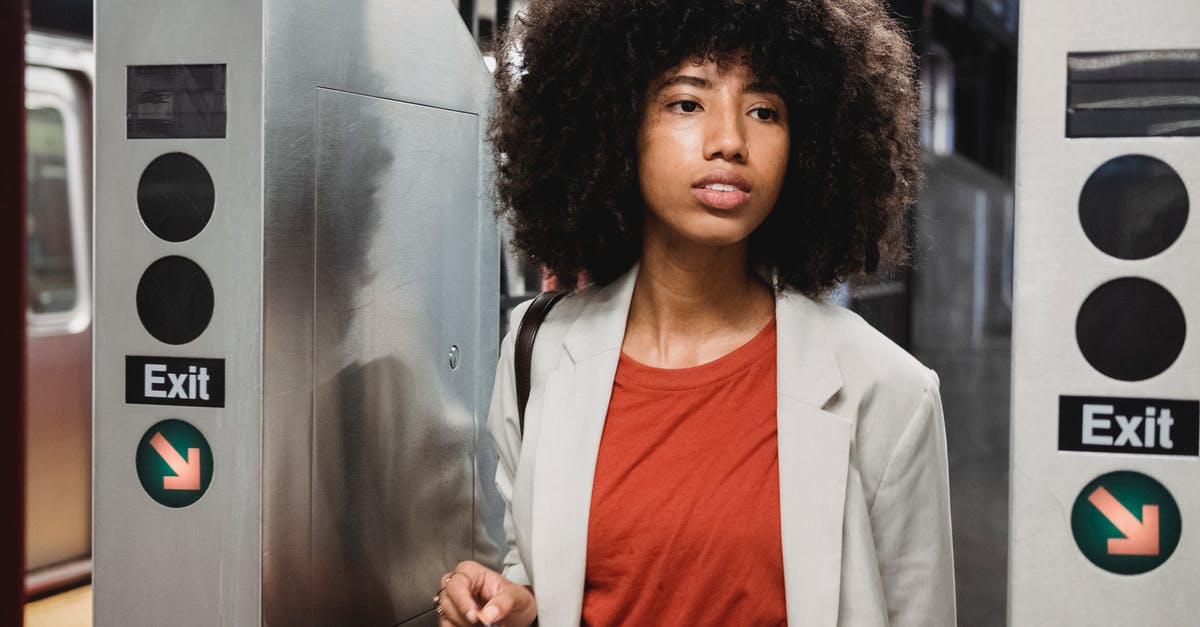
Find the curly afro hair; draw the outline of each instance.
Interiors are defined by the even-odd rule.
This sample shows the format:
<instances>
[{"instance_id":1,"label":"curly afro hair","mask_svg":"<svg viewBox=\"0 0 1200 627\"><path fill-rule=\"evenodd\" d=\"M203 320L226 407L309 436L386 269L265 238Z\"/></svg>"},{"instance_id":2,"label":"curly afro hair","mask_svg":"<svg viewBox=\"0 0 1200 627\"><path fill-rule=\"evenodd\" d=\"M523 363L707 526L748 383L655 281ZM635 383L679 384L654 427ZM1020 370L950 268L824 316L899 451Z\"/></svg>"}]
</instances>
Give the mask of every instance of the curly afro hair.
<instances>
[{"instance_id":1,"label":"curly afro hair","mask_svg":"<svg viewBox=\"0 0 1200 627\"><path fill-rule=\"evenodd\" d=\"M815 297L839 281L875 272L881 263L901 263L906 256L905 215L915 201L920 173L913 49L880 0L533 0L505 40L496 75L498 98L489 133L496 160L498 215L507 217L515 245L570 286L583 277L607 284L629 269L640 256L644 205L639 192L636 141L648 88L665 72L686 60L746 63L756 77L776 84L789 109L790 155L783 188L775 209L749 239L752 261L775 269L776 289L792 288Z\"/></svg>"}]
</instances>

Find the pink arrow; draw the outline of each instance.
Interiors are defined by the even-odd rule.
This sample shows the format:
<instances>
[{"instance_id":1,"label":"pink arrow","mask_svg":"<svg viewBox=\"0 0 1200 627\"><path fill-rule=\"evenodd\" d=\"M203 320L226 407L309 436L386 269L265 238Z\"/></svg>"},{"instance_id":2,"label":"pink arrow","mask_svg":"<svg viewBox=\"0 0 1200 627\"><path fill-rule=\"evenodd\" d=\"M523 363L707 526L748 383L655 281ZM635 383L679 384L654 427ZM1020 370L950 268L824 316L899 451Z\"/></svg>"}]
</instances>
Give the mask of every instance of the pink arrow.
<instances>
[{"instance_id":1,"label":"pink arrow","mask_svg":"<svg viewBox=\"0 0 1200 627\"><path fill-rule=\"evenodd\" d=\"M1108 539L1108 554L1113 555L1132 555L1151 556L1159 554L1159 505L1142 505L1142 520L1139 520L1101 485L1087 498L1125 537Z\"/></svg>"},{"instance_id":2,"label":"pink arrow","mask_svg":"<svg viewBox=\"0 0 1200 627\"><path fill-rule=\"evenodd\" d=\"M163 486L165 490L199 490L201 485L200 470L200 450L196 448L189 448L187 460L183 458L161 433L156 433L149 442L177 476L163 476Z\"/></svg>"}]
</instances>

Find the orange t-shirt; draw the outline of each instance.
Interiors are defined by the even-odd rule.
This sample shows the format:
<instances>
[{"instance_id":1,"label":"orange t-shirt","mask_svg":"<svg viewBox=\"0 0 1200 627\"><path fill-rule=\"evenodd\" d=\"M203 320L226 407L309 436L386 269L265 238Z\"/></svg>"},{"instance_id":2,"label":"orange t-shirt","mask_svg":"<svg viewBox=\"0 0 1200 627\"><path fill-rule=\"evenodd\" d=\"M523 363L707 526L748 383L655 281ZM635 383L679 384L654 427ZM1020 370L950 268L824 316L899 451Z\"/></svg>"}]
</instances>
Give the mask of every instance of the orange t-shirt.
<instances>
[{"instance_id":1,"label":"orange t-shirt","mask_svg":"<svg viewBox=\"0 0 1200 627\"><path fill-rule=\"evenodd\" d=\"M776 414L776 339L774 319L753 340L717 360L687 369L652 368L621 355L598 455L591 504L582 621L583 625L786 625L780 522Z\"/></svg>"}]
</instances>

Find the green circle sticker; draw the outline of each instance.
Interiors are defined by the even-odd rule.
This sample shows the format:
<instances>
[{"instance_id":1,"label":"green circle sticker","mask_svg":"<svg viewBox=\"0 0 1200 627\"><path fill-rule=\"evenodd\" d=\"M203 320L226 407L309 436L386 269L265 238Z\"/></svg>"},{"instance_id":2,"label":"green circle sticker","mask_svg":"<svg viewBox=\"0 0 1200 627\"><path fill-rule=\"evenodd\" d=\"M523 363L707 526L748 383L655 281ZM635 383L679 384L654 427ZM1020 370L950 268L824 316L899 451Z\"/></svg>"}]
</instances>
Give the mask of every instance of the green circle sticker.
<instances>
[{"instance_id":1,"label":"green circle sticker","mask_svg":"<svg viewBox=\"0 0 1200 627\"><path fill-rule=\"evenodd\" d=\"M1174 499L1164 486L1149 476L1131 471L1117 471L1102 475L1085 486L1075 501L1072 511L1071 522L1074 538L1078 547L1093 564L1109 572L1128 575L1144 573L1158 567L1170 557L1178 544L1182 528L1180 511Z\"/></svg>"},{"instance_id":2,"label":"green circle sticker","mask_svg":"<svg viewBox=\"0 0 1200 627\"><path fill-rule=\"evenodd\" d=\"M155 424L144 435L138 445L136 456L136 466L139 479L147 494L160 504L174 508L185 507L192 504L202 497L210 485L213 472L213 460L211 448L201 432L189 423L176 419L168 419Z\"/></svg>"}]
</instances>

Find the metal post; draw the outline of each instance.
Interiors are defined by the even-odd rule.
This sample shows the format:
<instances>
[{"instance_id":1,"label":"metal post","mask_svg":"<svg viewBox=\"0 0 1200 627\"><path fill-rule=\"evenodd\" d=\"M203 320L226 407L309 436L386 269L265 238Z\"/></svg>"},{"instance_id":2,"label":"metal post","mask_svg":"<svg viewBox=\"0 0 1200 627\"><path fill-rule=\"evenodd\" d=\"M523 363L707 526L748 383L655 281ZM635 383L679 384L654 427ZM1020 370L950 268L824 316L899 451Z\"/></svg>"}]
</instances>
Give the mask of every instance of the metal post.
<instances>
[{"instance_id":1,"label":"metal post","mask_svg":"<svg viewBox=\"0 0 1200 627\"><path fill-rule=\"evenodd\" d=\"M478 20L476 0L460 0L459 5L459 12L472 36L477 40L479 35L478 28Z\"/></svg>"},{"instance_id":2,"label":"metal post","mask_svg":"<svg viewBox=\"0 0 1200 627\"><path fill-rule=\"evenodd\" d=\"M0 100L0 252L0 293L5 294L0 315L0 363L10 364L11 370L0 375L0 508L4 512L0 527L0 625L19 625L23 623L25 476L24 336L25 332L25 169L24 38L26 26L25 0L11 0L0 5L0 94L5 94Z\"/></svg>"},{"instance_id":3,"label":"metal post","mask_svg":"<svg viewBox=\"0 0 1200 627\"><path fill-rule=\"evenodd\" d=\"M1200 18L1194 0L1156 0L1137 3L1135 11L1124 0L1050 0L1021 3L1019 66L1011 395L1008 622L1012 625L1193 625L1200 608L1192 574L1200 571L1200 547L1194 536L1200 509L1200 393L1195 382L1200 363L1194 340L1200 278L1192 271L1200 257L1193 217L1198 186L1200 111L1171 105L1191 102L1187 94L1200 80Z\"/></svg>"},{"instance_id":4,"label":"metal post","mask_svg":"<svg viewBox=\"0 0 1200 627\"><path fill-rule=\"evenodd\" d=\"M450 2L351 2L347 11L330 12L327 0L215 0L199 3L129 0L96 4L94 386L93 611L95 625L429 624L435 620L428 585L464 558L496 565L503 542L503 504L493 485L494 455L483 445L489 392L498 359L499 254L489 195L483 193L491 161L481 158L493 85L475 42L462 37L463 17ZM185 377L183 390L161 392L156 388L165 372Z\"/></svg>"}]
</instances>

